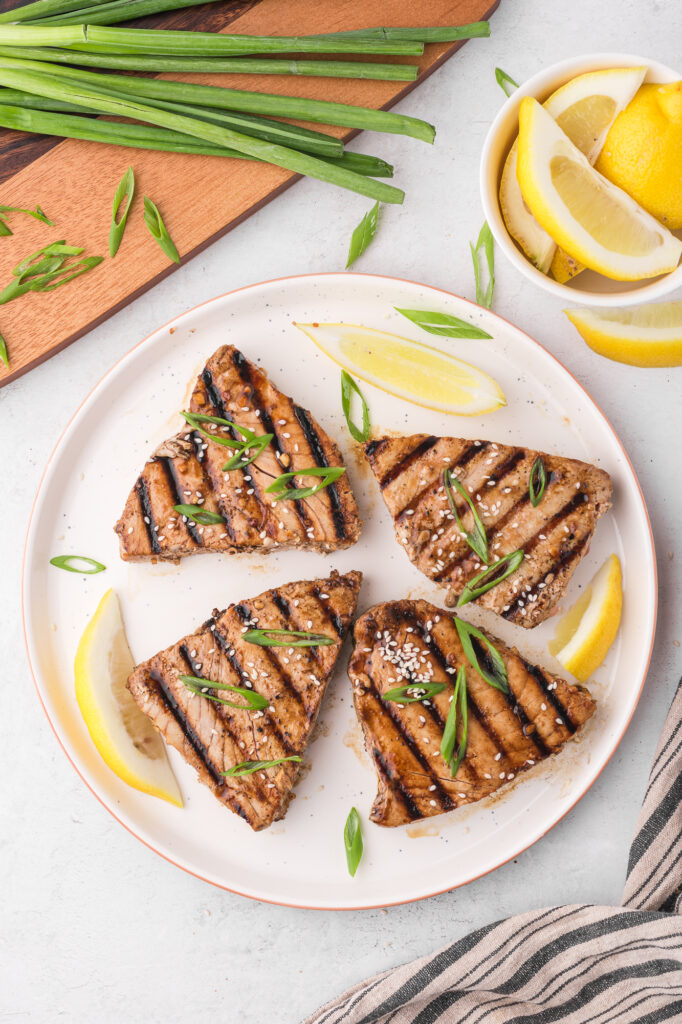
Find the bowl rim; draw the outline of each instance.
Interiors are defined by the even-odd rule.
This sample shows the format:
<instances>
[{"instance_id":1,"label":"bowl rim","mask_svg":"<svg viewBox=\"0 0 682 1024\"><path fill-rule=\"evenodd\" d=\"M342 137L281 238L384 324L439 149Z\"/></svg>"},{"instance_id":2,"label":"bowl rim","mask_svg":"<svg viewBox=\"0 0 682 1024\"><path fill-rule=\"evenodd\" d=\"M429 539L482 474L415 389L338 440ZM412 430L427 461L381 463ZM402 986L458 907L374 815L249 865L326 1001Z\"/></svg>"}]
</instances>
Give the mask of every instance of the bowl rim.
<instances>
[{"instance_id":1,"label":"bowl rim","mask_svg":"<svg viewBox=\"0 0 682 1024\"><path fill-rule=\"evenodd\" d=\"M541 100L570 79L578 75L611 67L628 67L647 66L650 74L664 82L680 80L682 74L656 60L636 55L613 52L597 52L564 59L545 68L533 75L507 98L490 125L481 152L479 183L484 214L496 242L507 258L525 278L566 303L608 308L637 305L664 298L682 285L682 264L668 274L646 285L614 292L598 292L564 285L541 273L521 252L508 232L502 216L498 196L499 182L503 160L494 155L500 134L506 132L510 121L518 119L518 110L523 98L530 95Z\"/></svg>"}]
</instances>

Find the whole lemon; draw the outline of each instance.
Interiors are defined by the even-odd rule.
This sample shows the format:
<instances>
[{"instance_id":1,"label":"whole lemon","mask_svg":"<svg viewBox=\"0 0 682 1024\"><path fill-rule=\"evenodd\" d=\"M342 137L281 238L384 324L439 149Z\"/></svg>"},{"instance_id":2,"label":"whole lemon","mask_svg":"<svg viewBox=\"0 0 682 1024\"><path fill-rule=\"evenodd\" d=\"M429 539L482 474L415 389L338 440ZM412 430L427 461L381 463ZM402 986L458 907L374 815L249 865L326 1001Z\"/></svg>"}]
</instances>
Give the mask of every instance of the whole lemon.
<instances>
[{"instance_id":1,"label":"whole lemon","mask_svg":"<svg viewBox=\"0 0 682 1024\"><path fill-rule=\"evenodd\" d=\"M617 117L607 135L603 148L595 166L605 177L628 193L633 199L670 229L682 229L682 81L664 85L643 84L631 102Z\"/></svg>"}]
</instances>

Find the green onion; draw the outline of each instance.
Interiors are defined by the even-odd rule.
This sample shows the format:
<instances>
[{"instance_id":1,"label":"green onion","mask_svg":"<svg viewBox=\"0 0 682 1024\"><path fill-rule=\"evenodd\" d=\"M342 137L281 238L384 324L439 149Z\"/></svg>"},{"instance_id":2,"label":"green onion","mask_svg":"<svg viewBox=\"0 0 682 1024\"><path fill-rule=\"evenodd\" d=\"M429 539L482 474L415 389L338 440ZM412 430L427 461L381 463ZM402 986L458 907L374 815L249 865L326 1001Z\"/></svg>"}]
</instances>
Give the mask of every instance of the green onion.
<instances>
[{"instance_id":1,"label":"green onion","mask_svg":"<svg viewBox=\"0 0 682 1024\"><path fill-rule=\"evenodd\" d=\"M114 196L109 239L109 253L112 258L116 255L122 239L125 228L128 212L133 199L135 182L133 168L130 166L118 185ZM119 210L124 199L126 200L123 211L118 219Z\"/></svg>"},{"instance_id":2,"label":"green onion","mask_svg":"<svg viewBox=\"0 0 682 1024\"><path fill-rule=\"evenodd\" d=\"M492 234L486 220L482 227L475 246L470 243L475 278L476 296L476 302L480 305L490 309L492 301L495 280L494 273L494 246ZM486 260L488 273L488 284L484 291L482 284L479 256L481 248L483 248Z\"/></svg>"},{"instance_id":3,"label":"green onion","mask_svg":"<svg viewBox=\"0 0 682 1024\"><path fill-rule=\"evenodd\" d=\"M88 257L74 263L65 262L70 255L78 255L83 252L83 248L66 245L62 240L46 246L27 257L13 268L14 279L0 293L0 306L30 291L51 291L65 284L96 266L103 261L103 257Z\"/></svg>"},{"instance_id":4,"label":"green onion","mask_svg":"<svg viewBox=\"0 0 682 1024\"><path fill-rule=\"evenodd\" d=\"M348 870L351 876L354 877L363 854L363 844L360 819L359 815L355 807L351 808L344 827L344 843L346 854Z\"/></svg>"},{"instance_id":5,"label":"green onion","mask_svg":"<svg viewBox=\"0 0 682 1024\"><path fill-rule=\"evenodd\" d=\"M202 506L187 504L173 505L174 511L201 525L212 525L226 522L224 518L217 513L202 509Z\"/></svg>"},{"instance_id":6,"label":"green onion","mask_svg":"<svg viewBox=\"0 0 682 1024\"><path fill-rule=\"evenodd\" d=\"M5 341L2 335L0 333L0 358L4 364L9 370L9 358L7 346Z\"/></svg>"},{"instance_id":7,"label":"green onion","mask_svg":"<svg viewBox=\"0 0 682 1024\"><path fill-rule=\"evenodd\" d=\"M79 255L84 251L84 247L72 246L68 246L63 239L48 245L38 250L26 257L18 264L13 268L12 273L16 276L21 277L33 266L35 266L34 261L37 257L46 256L64 256Z\"/></svg>"},{"instance_id":8,"label":"green onion","mask_svg":"<svg viewBox=\"0 0 682 1024\"><path fill-rule=\"evenodd\" d=\"M546 469L542 456L538 456L534 462L529 475L529 495L532 506L537 507L542 499L545 489L547 481Z\"/></svg>"},{"instance_id":9,"label":"green onion","mask_svg":"<svg viewBox=\"0 0 682 1024\"><path fill-rule=\"evenodd\" d=\"M233 449L242 449L246 443L255 439L256 435L247 428L241 427L231 421L220 417L204 415L183 411L180 414L192 428L219 445ZM238 432L244 437L245 441L238 441L232 438L223 437L202 428L201 423L208 422L226 427Z\"/></svg>"},{"instance_id":10,"label":"green onion","mask_svg":"<svg viewBox=\"0 0 682 1024\"><path fill-rule=\"evenodd\" d=\"M373 207L363 217L352 233L347 260L346 268L353 264L362 253L367 249L375 235L377 229L379 212L379 204L378 200Z\"/></svg>"},{"instance_id":11,"label":"green onion","mask_svg":"<svg viewBox=\"0 0 682 1024\"><path fill-rule=\"evenodd\" d=\"M265 770L287 762L302 762L302 757L298 755L292 755L281 758L267 761L246 761L235 765L226 771L219 773L226 777L239 777L254 773L258 771Z\"/></svg>"},{"instance_id":12,"label":"green onion","mask_svg":"<svg viewBox=\"0 0 682 1024\"><path fill-rule=\"evenodd\" d=\"M332 645L337 642L336 639L323 634L295 630L275 629L251 629L242 635L241 639L246 642L263 647L312 647Z\"/></svg>"},{"instance_id":13,"label":"green onion","mask_svg":"<svg viewBox=\"0 0 682 1024\"><path fill-rule=\"evenodd\" d=\"M241 470L245 468L256 460L273 439L274 434L266 434L255 437L243 443L238 450L236 454L229 459L222 468L223 472L227 472Z\"/></svg>"},{"instance_id":14,"label":"green onion","mask_svg":"<svg viewBox=\"0 0 682 1024\"><path fill-rule=\"evenodd\" d=\"M0 24L14 23L46 17L81 8L84 0L34 0L36 1L19 7L14 7L0 13ZM94 10L99 4L108 2L108 0L90 0L90 5Z\"/></svg>"},{"instance_id":15,"label":"green onion","mask_svg":"<svg viewBox=\"0 0 682 1024\"><path fill-rule=\"evenodd\" d=\"M346 371L342 369L341 378L342 407L348 428L351 435L357 442L366 442L370 435L370 426L369 407L356 382ZM362 411L362 428L358 427L351 418L351 407L353 392L357 395L361 403Z\"/></svg>"},{"instance_id":16,"label":"green onion","mask_svg":"<svg viewBox=\"0 0 682 1024\"><path fill-rule=\"evenodd\" d=\"M324 38L335 39L353 38L376 39L382 39L387 41L406 40L416 40L422 42L452 42L464 39L486 37L490 37L490 25L488 21L480 21L456 26L428 27L380 27L347 31L327 34Z\"/></svg>"},{"instance_id":17,"label":"green onion","mask_svg":"<svg viewBox=\"0 0 682 1024\"><path fill-rule=\"evenodd\" d=\"M446 687L444 683L415 683L408 685L394 688L386 692L381 695L383 700L405 704L421 702L430 698L443 691Z\"/></svg>"},{"instance_id":18,"label":"green onion","mask_svg":"<svg viewBox=\"0 0 682 1024\"><path fill-rule=\"evenodd\" d=\"M281 500L299 500L310 497L333 483L346 472L345 467L314 467L281 474L266 490L266 493L274 493L273 502ZM295 477L323 477L322 482L316 486L291 489L287 487L288 482Z\"/></svg>"},{"instance_id":19,"label":"green onion","mask_svg":"<svg viewBox=\"0 0 682 1024\"><path fill-rule=\"evenodd\" d=\"M504 556L468 581L457 603L458 607L462 606L479 597L500 583L518 569L524 558L523 550L517 550Z\"/></svg>"},{"instance_id":20,"label":"green onion","mask_svg":"<svg viewBox=\"0 0 682 1024\"><path fill-rule=\"evenodd\" d=\"M513 91L519 87L518 83L512 79L509 75L500 68L496 66L495 71L495 76L497 83L504 91L507 97L509 97Z\"/></svg>"},{"instance_id":21,"label":"green onion","mask_svg":"<svg viewBox=\"0 0 682 1024\"><path fill-rule=\"evenodd\" d=\"M160 213L156 205L149 197L144 196L144 222L164 253L174 262L179 263L180 257L176 247L171 238L166 228Z\"/></svg>"},{"instance_id":22,"label":"green onion","mask_svg":"<svg viewBox=\"0 0 682 1024\"><path fill-rule=\"evenodd\" d=\"M409 309L394 307L396 311L429 333L435 335L463 339L491 339L491 335L467 321L447 314L432 311Z\"/></svg>"},{"instance_id":23,"label":"green onion","mask_svg":"<svg viewBox=\"0 0 682 1024\"><path fill-rule=\"evenodd\" d=\"M45 46L67 47L77 44L86 44L88 36L84 25L68 26L12 25L2 24L0 28L0 43L4 46Z\"/></svg>"},{"instance_id":24,"label":"green onion","mask_svg":"<svg viewBox=\"0 0 682 1024\"><path fill-rule=\"evenodd\" d=\"M459 529L470 548L475 552L484 564L488 565L488 544L486 530L478 514L471 498L464 487L449 468L444 471L444 484L446 497ZM453 485L465 500L471 512L474 523L474 532L465 531L460 519L452 491Z\"/></svg>"},{"instance_id":25,"label":"green onion","mask_svg":"<svg viewBox=\"0 0 682 1024\"><path fill-rule=\"evenodd\" d=\"M13 232L9 227L4 219L0 218L0 237L12 236Z\"/></svg>"},{"instance_id":26,"label":"green onion","mask_svg":"<svg viewBox=\"0 0 682 1024\"><path fill-rule=\"evenodd\" d=\"M58 568L69 572L81 574L96 574L106 569L106 566L100 562L86 556L74 555L61 555L50 558L50 564Z\"/></svg>"},{"instance_id":27,"label":"green onion","mask_svg":"<svg viewBox=\"0 0 682 1024\"><path fill-rule=\"evenodd\" d=\"M474 626L455 616L454 620L457 631L465 656L474 669L478 672L487 683L505 694L509 692L507 672L505 664L497 649L485 635ZM472 638L476 639L487 648L491 664L491 670L480 663Z\"/></svg>"},{"instance_id":28,"label":"green onion","mask_svg":"<svg viewBox=\"0 0 682 1024\"><path fill-rule=\"evenodd\" d=\"M209 700L234 708L242 710L262 710L268 706L268 700L260 694L248 688L220 683L199 677L181 674L178 677L188 690ZM226 699L219 698L207 692L208 689L214 690L229 691L241 696L246 700L246 704L237 703Z\"/></svg>"},{"instance_id":29,"label":"green onion","mask_svg":"<svg viewBox=\"0 0 682 1024\"><path fill-rule=\"evenodd\" d=\"M0 214L15 212L24 213L50 226L54 226L54 222L46 215L39 205L37 205L35 210L10 206L0 205Z\"/></svg>"},{"instance_id":30,"label":"green onion","mask_svg":"<svg viewBox=\"0 0 682 1024\"><path fill-rule=\"evenodd\" d=\"M454 778L466 752L468 728L466 677L464 665L459 667L456 676L453 695L441 742L440 752L451 771L451 777ZM457 716L459 710L462 724L459 748L456 755L454 751L456 736Z\"/></svg>"},{"instance_id":31,"label":"green onion","mask_svg":"<svg viewBox=\"0 0 682 1024\"><path fill-rule=\"evenodd\" d=\"M78 9L53 15L40 17L39 25L66 24L112 24L180 8L191 7L203 2L215 2L215 0L113 0L97 3L95 7L83 6L83 0L79 2Z\"/></svg>"}]
</instances>

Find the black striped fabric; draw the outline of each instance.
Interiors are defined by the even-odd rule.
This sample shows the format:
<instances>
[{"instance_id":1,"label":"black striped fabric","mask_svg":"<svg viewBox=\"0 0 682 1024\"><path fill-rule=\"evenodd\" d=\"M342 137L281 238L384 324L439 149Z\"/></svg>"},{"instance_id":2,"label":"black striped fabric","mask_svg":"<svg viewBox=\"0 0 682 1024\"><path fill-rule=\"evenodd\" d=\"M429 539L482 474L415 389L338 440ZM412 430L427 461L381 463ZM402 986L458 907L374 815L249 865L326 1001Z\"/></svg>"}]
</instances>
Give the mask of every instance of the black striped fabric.
<instances>
[{"instance_id":1,"label":"black striped fabric","mask_svg":"<svg viewBox=\"0 0 682 1024\"><path fill-rule=\"evenodd\" d=\"M682 684L680 680L658 747L630 855L622 907L583 905L554 907L524 914L484 927L438 952L368 980L317 1011L303 1024L510 1024L655 1024L666 1021L682 1021L682 922L678 916L682 908Z\"/></svg>"}]
</instances>

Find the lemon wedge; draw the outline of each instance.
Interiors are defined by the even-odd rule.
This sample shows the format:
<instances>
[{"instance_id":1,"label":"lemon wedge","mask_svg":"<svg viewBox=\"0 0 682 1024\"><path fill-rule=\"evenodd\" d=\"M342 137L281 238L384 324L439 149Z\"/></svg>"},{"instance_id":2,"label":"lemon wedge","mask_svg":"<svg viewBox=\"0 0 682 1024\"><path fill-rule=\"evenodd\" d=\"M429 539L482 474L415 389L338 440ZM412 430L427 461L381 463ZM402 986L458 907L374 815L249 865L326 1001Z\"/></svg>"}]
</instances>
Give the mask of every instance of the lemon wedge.
<instances>
[{"instance_id":1,"label":"lemon wedge","mask_svg":"<svg viewBox=\"0 0 682 1024\"><path fill-rule=\"evenodd\" d=\"M163 741L148 719L139 709L126 687L126 681L135 666L127 640L116 593L111 588L104 595L81 637L75 657L75 689L77 702L93 743L108 766L128 785L182 807L182 797L169 763Z\"/></svg>"},{"instance_id":2,"label":"lemon wedge","mask_svg":"<svg viewBox=\"0 0 682 1024\"><path fill-rule=\"evenodd\" d=\"M479 369L440 350L405 337L358 325L338 323L295 324L326 354L350 373L392 395L434 410L461 415L478 415L494 411L507 403L505 396L495 380Z\"/></svg>"},{"instance_id":3,"label":"lemon wedge","mask_svg":"<svg viewBox=\"0 0 682 1024\"><path fill-rule=\"evenodd\" d=\"M682 300L624 309L569 309L563 310L591 349L601 355L616 361L642 367L662 367L682 365Z\"/></svg>"},{"instance_id":4,"label":"lemon wedge","mask_svg":"<svg viewBox=\"0 0 682 1024\"><path fill-rule=\"evenodd\" d=\"M586 591L558 623L554 637L549 646L549 650L566 670L581 682L585 682L603 662L617 634L620 625L622 608L622 576L620 563L617 555L611 555L595 575Z\"/></svg>"},{"instance_id":5,"label":"lemon wedge","mask_svg":"<svg viewBox=\"0 0 682 1024\"><path fill-rule=\"evenodd\" d=\"M520 125L517 164L517 174L523 197L539 223L570 255L592 269L616 280L635 280L657 276L674 270L682 253L682 242L630 198L627 194L600 175L541 105L531 97L525 97L521 103L519 114Z\"/></svg>"},{"instance_id":6,"label":"lemon wedge","mask_svg":"<svg viewBox=\"0 0 682 1024\"><path fill-rule=\"evenodd\" d=\"M598 157L610 127L638 90L647 71L646 67L604 69L577 76L553 93L542 105L592 165ZM582 269L581 265L559 249L552 238L539 224L524 201L516 174L518 142L515 141L507 157L502 174L499 193L500 205L507 229L525 254L544 274L550 271L555 278L563 283Z\"/></svg>"}]
</instances>

